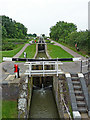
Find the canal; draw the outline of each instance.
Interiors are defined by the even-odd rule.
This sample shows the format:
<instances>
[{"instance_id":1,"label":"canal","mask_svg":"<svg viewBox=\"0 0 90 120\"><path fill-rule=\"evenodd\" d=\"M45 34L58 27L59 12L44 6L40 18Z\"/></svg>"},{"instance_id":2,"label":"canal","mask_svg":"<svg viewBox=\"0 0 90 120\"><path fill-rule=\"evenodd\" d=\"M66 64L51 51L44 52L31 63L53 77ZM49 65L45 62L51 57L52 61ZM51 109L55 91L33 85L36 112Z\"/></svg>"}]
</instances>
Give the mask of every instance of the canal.
<instances>
[{"instance_id":1,"label":"canal","mask_svg":"<svg viewBox=\"0 0 90 120\"><path fill-rule=\"evenodd\" d=\"M30 118L59 118L58 113L55 102L52 90L48 88L49 89L44 90L46 89L42 88L38 90L33 90L33 92L31 106L30 114Z\"/></svg>"},{"instance_id":2,"label":"canal","mask_svg":"<svg viewBox=\"0 0 90 120\"><path fill-rule=\"evenodd\" d=\"M38 89L33 89L32 99L31 103L30 112L30 118L59 118L58 112L57 109L56 104L53 93L52 87L51 86L53 85L46 87L44 87L42 83L42 87ZM38 52L36 59L37 58L44 58L42 57L47 58L46 53L44 52ZM47 78L48 77L44 78L47 79ZM53 77L52 78L53 80Z\"/></svg>"},{"instance_id":3,"label":"canal","mask_svg":"<svg viewBox=\"0 0 90 120\"><path fill-rule=\"evenodd\" d=\"M36 57L37 58L47 58L46 53L44 52L39 52Z\"/></svg>"}]
</instances>

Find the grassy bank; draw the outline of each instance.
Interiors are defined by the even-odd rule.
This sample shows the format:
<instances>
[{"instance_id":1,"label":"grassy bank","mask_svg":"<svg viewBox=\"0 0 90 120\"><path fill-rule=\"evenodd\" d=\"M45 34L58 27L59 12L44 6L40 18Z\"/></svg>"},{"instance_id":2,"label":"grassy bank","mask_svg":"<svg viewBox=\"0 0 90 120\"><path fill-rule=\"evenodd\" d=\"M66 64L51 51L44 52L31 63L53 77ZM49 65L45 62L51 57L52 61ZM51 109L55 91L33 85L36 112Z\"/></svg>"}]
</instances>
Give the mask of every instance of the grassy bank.
<instances>
[{"instance_id":1,"label":"grassy bank","mask_svg":"<svg viewBox=\"0 0 90 120\"><path fill-rule=\"evenodd\" d=\"M7 51L0 51L0 55L1 53L0 58L0 62L2 62L2 58L5 57L13 57L15 55L23 48L24 44L23 45L19 45L21 46L13 50Z\"/></svg>"},{"instance_id":2,"label":"grassy bank","mask_svg":"<svg viewBox=\"0 0 90 120\"><path fill-rule=\"evenodd\" d=\"M2 103L2 117L5 118L17 118L17 101L13 101L3 100Z\"/></svg>"},{"instance_id":3,"label":"grassy bank","mask_svg":"<svg viewBox=\"0 0 90 120\"><path fill-rule=\"evenodd\" d=\"M35 54L36 50L36 44L31 44L33 45L28 46L25 50L21 55L20 58L24 58L24 52L28 53L27 54L27 58L33 58Z\"/></svg>"},{"instance_id":4,"label":"grassy bank","mask_svg":"<svg viewBox=\"0 0 90 120\"><path fill-rule=\"evenodd\" d=\"M68 53L64 50L58 46L50 44L47 44L47 47L49 55L53 58L58 58L56 57L61 58L72 58L73 56Z\"/></svg>"},{"instance_id":5,"label":"grassy bank","mask_svg":"<svg viewBox=\"0 0 90 120\"><path fill-rule=\"evenodd\" d=\"M2 56L4 57L8 56L6 57L13 57L15 55L23 48L24 44L23 45L19 45L21 46L13 50L7 51L2 51Z\"/></svg>"},{"instance_id":6,"label":"grassy bank","mask_svg":"<svg viewBox=\"0 0 90 120\"><path fill-rule=\"evenodd\" d=\"M75 47L69 45L61 42L57 42L67 47L77 53L85 57L87 55L85 51L79 50L81 51L77 51Z\"/></svg>"},{"instance_id":7,"label":"grassy bank","mask_svg":"<svg viewBox=\"0 0 90 120\"><path fill-rule=\"evenodd\" d=\"M57 42L56 40L56 42L61 44L67 47L77 53L85 57L87 55L85 51L79 50L81 51L77 51L76 48L67 44L62 42Z\"/></svg>"}]
</instances>

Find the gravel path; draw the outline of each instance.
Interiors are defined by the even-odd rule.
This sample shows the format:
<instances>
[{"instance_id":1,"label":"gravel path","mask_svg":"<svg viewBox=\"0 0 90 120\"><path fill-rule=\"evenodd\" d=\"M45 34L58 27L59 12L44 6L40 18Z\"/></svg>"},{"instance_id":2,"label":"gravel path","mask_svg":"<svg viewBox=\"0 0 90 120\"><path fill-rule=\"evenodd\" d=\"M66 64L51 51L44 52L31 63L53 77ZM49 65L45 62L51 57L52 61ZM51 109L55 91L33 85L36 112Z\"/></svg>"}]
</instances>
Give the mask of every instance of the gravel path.
<instances>
[{"instance_id":1,"label":"gravel path","mask_svg":"<svg viewBox=\"0 0 90 120\"><path fill-rule=\"evenodd\" d=\"M56 45L62 48L67 52L73 56L74 57L81 57L83 60L86 59L86 58L77 53L70 49L62 45L61 44L54 41L52 41L56 44L53 45Z\"/></svg>"},{"instance_id":2,"label":"gravel path","mask_svg":"<svg viewBox=\"0 0 90 120\"><path fill-rule=\"evenodd\" d=\"M16 58L17 57L18 58L24 51L27 47L27 46L31 45L27 43L26 45L25 43L25 46L12 58Z\"/></svg>"}]
</instances>

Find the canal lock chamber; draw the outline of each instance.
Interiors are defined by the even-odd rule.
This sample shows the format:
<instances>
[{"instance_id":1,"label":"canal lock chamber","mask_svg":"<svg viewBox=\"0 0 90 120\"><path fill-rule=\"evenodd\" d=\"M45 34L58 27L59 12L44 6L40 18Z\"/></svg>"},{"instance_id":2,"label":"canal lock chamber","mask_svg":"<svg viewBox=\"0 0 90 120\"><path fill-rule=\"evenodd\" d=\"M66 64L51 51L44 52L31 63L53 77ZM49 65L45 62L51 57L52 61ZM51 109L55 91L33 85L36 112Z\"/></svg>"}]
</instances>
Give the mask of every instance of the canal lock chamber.
<instances>
[{"instance_id":1,"label":"canal lock chamber","mask_svg":"<svg viewBox=\"0 0 90 120\"><path fill-rule=\"evenodd\" d=\"M54 95L55 95L55 93L53 89L53 79L55 79L55 77L47 75L48 76L39 75L37 76L31 76L30 78L32 81L32 87L33 85L32 93L30 109L29 114L29 118L59 118L58 110L57 107ZM46 54L46 44L42 38L41 37L37 45L37 52L38 50L36 57L36 59L41 58L46 58L46 59L48 58ZM43 68L43 66L41 65L33 65L32 68L32 70L42 70ZM44 69L48 70L52 70L56 68L55 67L54 65L46 65Z\"/></svg>"},{"instance_id":2,"label":"canal lock chamber","mask_svg":"<svg viewBox=\"0 0 90 120\"><path fill-rule=\"evenodd\" d=\"M54 96L55 93L54 92L53 83L54 85L53 80L55 77L51 76L44 76L46 77L38 76L33 76L32 78L31 76L33 88L32 93L32 97L30 109L29 114L29 118L59 118L58 110L57 109L56 102Z\"/></svg>"}]
</instances>

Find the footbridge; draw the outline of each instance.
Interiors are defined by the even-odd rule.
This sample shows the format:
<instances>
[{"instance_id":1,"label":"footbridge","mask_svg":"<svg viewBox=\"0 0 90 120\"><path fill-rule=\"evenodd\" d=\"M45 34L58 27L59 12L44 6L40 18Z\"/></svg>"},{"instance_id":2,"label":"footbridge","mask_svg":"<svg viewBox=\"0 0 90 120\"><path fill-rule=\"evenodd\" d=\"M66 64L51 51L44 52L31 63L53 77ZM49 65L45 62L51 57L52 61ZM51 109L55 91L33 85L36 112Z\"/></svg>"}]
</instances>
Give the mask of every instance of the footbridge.
<instances>
[{"instance_id":1,"label":"footbridge","mask_svg":"<svg viewBox=\"0 0 90 120\"><path fill-rule=\"evenodd\" d=\"M25 64L27 67L27 71L26 69L25 75L29 75L29 77L32 75L44 75L42 76L49 75L57 75L58 77L59 74L63 74L63 72L60 68L60 65L64 64L60 61L79 61L82 59L80 58L65 58L61 59L63 58L51 59L47 59L43 58L37 59L21 58L10 58L4 57L3 60L6 61L25 61L26 63Z\"/></svg>"}]
</instances>

